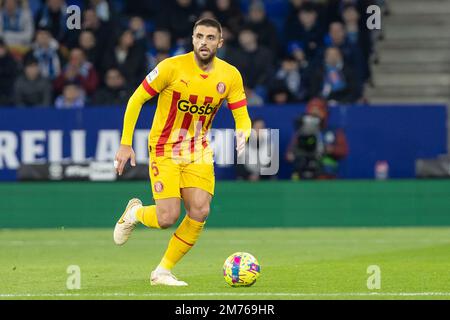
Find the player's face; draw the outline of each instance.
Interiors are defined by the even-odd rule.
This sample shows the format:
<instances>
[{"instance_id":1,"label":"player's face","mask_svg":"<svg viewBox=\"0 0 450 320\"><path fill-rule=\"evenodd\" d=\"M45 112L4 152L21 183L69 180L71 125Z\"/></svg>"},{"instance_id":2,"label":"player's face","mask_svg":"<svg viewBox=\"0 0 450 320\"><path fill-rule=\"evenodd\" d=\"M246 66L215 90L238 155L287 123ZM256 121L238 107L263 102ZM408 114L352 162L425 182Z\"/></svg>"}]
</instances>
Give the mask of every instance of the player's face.
<instances>
[{"instance_id":1,"label":"player's face","mask_svg":"<svg viewBox=\"0 0 450 320\"><path fill-rule=\"evenodd\" d=\"M195 28L193 36L193 46L194 52L198 60L204 63L207 63L211 61L217 53L217 49L221 47L223 43L223 40L217 28L208 26L204 26L200 25Z\"/></svg>"}]
</instances>

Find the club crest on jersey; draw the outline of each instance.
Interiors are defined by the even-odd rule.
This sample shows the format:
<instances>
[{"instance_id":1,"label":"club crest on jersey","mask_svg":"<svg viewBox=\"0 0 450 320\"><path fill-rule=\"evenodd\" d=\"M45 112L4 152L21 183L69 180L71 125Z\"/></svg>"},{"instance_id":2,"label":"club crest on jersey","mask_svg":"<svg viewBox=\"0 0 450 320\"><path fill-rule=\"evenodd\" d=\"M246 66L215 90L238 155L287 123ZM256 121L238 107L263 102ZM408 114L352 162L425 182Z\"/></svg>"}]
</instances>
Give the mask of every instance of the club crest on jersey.
<instances>
[{"instance_id":1,"label":"club crest on jersey","mask_svg":"<svg viewBox=\"0 0 450 320\"><path fill-rule=\"evenodd\" d=\"M147 82L150 83L157 78L158 74L158 69L156 66L146 77Z\"/></svg>"},{"instance_id":2,"label":"club crest on jersey","mask_svg":"<svg viewBox=\"0 0 450 320\"><path fill-rule=\"evenodd\" d=\"M216 87L217 90L219 94L223 94L225 92L226 88L225 84L223 82L219 82Z\"/></svg>"},{"instance_id":3,"label":"club crest on jersey","mask_svg":"<svg viewBox=\"0 0 450 320\"><path fill-rule=\"evenodd\" d=\"M158 182L155 182L154 186L155 192L159 193L163 191L164 190L164 186L162 182L160 181L156 181Z\"/></svg>"}]
</instances>

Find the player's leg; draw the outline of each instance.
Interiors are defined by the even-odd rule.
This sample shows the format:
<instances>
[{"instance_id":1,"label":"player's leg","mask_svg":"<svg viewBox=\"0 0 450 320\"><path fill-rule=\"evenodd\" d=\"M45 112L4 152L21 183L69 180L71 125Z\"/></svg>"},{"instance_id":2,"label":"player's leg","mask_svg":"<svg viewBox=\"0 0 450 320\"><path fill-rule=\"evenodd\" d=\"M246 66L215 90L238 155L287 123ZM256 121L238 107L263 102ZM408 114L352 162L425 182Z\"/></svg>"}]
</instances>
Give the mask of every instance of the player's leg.
<instances>
[{"instance_id":1,"label":"player's leg","mask_svg":"<svg viewBox=\"0 0 450 320\"><path fill-rule=\"evenodd\" d=\"M155 200L155 205L143 206L141 201L135 198L130 200L124 212L116 225L114 232L114 240L116 244L121 245L127 241L138 222L140 222L148 227L153 228L162 229L167 228L177 221L180 213L180 169L178 164L165 157L157 157L149 157L156 160L150 162L149 168L153 197Z\"/></svg>"},{"instance_id":2,"label":"player's leg","mask_svg":"<svg viewBox=\"0 0 450 320\"><path fill-rule=\"evenodd\" d=\"M184 188L181 192L186 210L186 215L174 233L171 239L167 250L162 260L160 265L166 269L171 270L175 265L193 246L197 241L202 231L207 217L209 213L209 209L211 200L211 195L204 190L197 188Z\"/></svg>"},{"instance_id":3,"label":"player's leg","mask_svg":"<svg viewBox=\"0 0 450 320\"><path fill-rule=\"evenodd\" d=\"M178 280L172 275L171 271L173 268L194 245L197 241L203 229L207 217L209 213L210 204L212 196L207 191L197 188L182 188L181 193L186 209L186 216L175 231L170 241L167 249L161 261L156 270L152 272L151 279L151 284L188 285L184 282ZM165 282L161 281L160 275L168 274L175 279L165 279Z\"/></svg>"},{"instance_id":4,"label":"player's leg","mask_svg":"<svg viewBox=\"0 0 450 320\"><path fill-rule=\"evenodd\" d=\"M176 230L169 243L169 245L160 264L156 270L171 270L193 246L197 241L203 229L207 217L209 213L210 204L214 190L215 181L214 176L214 168L211 161L206 163L192 163L183 167L180 183L181 193L187 213L183 220Z\"/></svg>"},{"instance_id":5,"label":"player's leg","mask_svg":"<svg viewBox=\"0 0 450 320\"><path fill-rule=\"evenodd\" d=\"M180 214L180 198L175 198L159 199L155 200L155 205L144 206L136 210L136 219L140 222L146 226L150 228L165 229L170 227L177 221Z\"/></svg>"}]
</instances>

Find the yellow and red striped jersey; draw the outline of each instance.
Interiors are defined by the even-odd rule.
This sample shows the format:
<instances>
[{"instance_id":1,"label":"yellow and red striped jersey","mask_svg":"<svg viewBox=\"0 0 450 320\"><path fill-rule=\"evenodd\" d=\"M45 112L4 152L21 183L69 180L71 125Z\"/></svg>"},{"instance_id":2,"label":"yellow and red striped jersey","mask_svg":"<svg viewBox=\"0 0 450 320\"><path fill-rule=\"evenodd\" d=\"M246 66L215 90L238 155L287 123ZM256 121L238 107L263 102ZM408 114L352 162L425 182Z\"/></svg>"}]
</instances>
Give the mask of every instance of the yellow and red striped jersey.
<instances>
[{"instance_id":1,"label":"yellow and red striped jersey","mask_svg":"<svg viewBox=\"0 0 450 320\"><path fill-rule=\"evenodd\" d=\"M235 67L215 56L211 72L206 72L199 68L194 58L194 52L168 58L158 64L156 68L148 74L134 95L141 91L141 95L147 95L140 100L147 100L159 93L156 111L149 136L149 146L156 151L156 156L178 156L188 153L193 153L199 148L208 148L208 143L206 135L212 124L213 120L223 101L227 100L229 109L234 110L245 107L245 113L247 104L241 74ZM127 123L127 115L126 113L122 139L122 143L131 145L132 135L137 117L128 117L133 123ZM127 112L130 107L129 101Z\"/></svg>"}]
</instances>

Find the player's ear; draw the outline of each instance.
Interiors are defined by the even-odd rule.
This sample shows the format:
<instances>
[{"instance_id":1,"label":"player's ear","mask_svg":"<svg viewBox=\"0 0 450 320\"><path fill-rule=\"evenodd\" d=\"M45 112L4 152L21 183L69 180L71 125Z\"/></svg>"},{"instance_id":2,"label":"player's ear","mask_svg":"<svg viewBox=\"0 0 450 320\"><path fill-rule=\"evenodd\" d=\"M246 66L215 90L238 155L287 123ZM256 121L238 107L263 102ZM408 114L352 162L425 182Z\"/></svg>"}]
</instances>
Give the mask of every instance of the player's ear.
<instances>
[{"instance_id":1,"label":"player's ear","mask_svg":"<svg viewBox=\"0 0 450 320\"><path fill-rule=\"evenodd\" d=\"M221 48L223 45L224 41L225 40L221 37L218 44L218 48Z\"/></svg>"}]
</instances>

